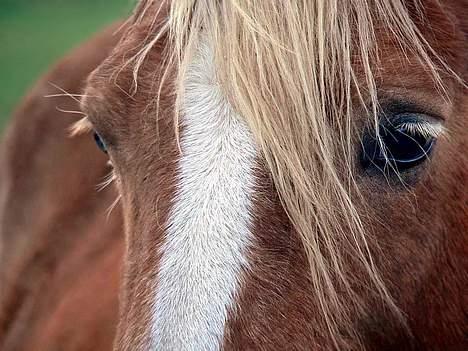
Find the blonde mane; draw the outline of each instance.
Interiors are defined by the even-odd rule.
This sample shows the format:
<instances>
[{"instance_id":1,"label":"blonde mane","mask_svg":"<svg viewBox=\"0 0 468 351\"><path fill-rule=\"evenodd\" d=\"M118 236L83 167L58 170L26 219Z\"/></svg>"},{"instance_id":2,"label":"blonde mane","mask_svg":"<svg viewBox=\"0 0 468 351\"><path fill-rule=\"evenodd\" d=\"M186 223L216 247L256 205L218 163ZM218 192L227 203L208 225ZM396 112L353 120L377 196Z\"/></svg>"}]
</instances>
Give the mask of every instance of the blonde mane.
<instances>
[{"instance_id":1,"label":"blonde mane","mask_svg":"<svg viewBox=\"0 0 468 351\"><path fill-rule=\"evenodd\" d=\"M362 216L355 205L361 201L354 176L354 163L353 96L366 108L373 125L378 126L378 98L373 63L378 62L377 26L387 28L388 35L406 55L417 58L440 85L441 79L438 72L443 65L415 25L404 0L376 0L371 2L363 0L261 0L178 0L170 3L169 15L161 29L169 34L170 58L178 70L177 85L177 107L183 99L183 83L185 73L201 37L206 38L212 47L220 86L235 109L246 121L255 137L285 210L302 241L310 267L310 276L325 323L336 347L340 346L339 329L353 334L351 310L365 311L345 264L344 256L352 257L366 275L371 288L395 314L399 313L373 262ZM137 64L157 41L153 40L141 50ZM415 11L422 10L414 0ZM147 7L154 5L153 1L148 1ZM361 70L356 71L356 62Z\"/></svg>"}]
</instances>

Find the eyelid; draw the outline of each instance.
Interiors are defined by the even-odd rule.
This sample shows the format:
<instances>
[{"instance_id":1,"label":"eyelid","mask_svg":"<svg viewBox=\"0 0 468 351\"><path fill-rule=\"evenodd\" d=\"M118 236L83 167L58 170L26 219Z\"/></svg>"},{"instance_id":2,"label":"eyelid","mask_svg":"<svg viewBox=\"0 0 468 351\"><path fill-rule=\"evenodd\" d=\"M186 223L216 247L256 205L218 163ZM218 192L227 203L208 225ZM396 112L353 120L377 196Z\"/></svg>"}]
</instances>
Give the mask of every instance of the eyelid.
<instances>
[{"instance_id":1,"label":"eyelid","mask_svg":"<svg viewBox=\"0 0 468 351\"><path fill-rule=\"evenodd\" d=\"M406 92L402 95L390 96L382 92L379 101L381 112L385 115L392 116L411 114L429 117L431 120L435 120L443 123L445 121L446 107L441 104L434 104L430 101L421 101L416 98L411 98L411 96L406 96L410 93ZM391 95L395 95L394 91Z\"/></svg>"}]
</instances>

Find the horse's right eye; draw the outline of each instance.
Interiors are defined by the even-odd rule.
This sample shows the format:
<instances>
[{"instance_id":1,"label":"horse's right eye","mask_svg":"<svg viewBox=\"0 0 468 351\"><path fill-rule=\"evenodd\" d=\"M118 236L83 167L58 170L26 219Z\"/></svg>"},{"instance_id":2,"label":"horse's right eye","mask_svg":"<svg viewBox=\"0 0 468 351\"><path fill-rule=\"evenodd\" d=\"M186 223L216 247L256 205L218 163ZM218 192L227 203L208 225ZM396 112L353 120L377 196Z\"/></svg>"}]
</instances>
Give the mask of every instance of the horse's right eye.
<instances>
[{"instance_id":1,"label":"horse's right eye","mask_svg":"<svg viewBox=\"0 0 468 351\"><path fill-rule=\"evenodd\" d=\"M101 136L96 132L94 132L93 135L94 139L96 143L96 144L101 151L107 154L108 153L106 144L105 143Z\"/></svg>"}]
</instances>

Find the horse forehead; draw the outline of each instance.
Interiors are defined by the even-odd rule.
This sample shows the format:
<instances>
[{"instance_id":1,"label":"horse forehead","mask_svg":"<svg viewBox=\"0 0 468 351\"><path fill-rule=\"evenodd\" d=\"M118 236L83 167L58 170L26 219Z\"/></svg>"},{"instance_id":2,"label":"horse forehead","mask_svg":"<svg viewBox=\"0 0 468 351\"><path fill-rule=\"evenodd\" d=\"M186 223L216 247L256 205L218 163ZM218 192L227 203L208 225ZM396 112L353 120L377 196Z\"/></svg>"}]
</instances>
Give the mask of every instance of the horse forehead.
<instances>
[{"instance_id":1,"label":"horse forehead","mask_svg":"<svg viewBox=\"0 0 468 351\"><path fill-rule=\"evenodd\" d=\"M153 83L158 80L155 72L162 72L161 68L162 60L162 45L165 43L159 43L153 48L149 52L142 66L136 71L137 58L139 53L148 34L148 29L139 27L127 32L107 58L88 76L84 97L81 102L83 110L92 114L110 110L116 112L111 115L117 115L122 109L137 108L145 103L157 93L156 88L157 84Z\"/></svg>"},{"instance_id":2,"label":"horse forehead","mask_svg":"<svg viewBox=\"0 0 468 351\"><path fill-rule=\"evenodd\" d=\"M136 58L146 43L152 39L152 33L157 32L158 18L167 15L167 10L160 5L165 1L140 1L134 15L133 22L110 56L91 74L88 80L87 90L94 100L107 102L114 106L123 106L122 103L131 99L142 104L150 98L153 91L142 89L146 86L154 85L154 77L151 73L157 72L162 62L162 49L166 42L164 38L157 43L149 52L137 75L135 70ZM410 57L393 43L385 33L385 28L382 33L376 33L385 59L378 61L378 67L374 67L375 75L379 85L388 86L395 84L412 88L428 87L429 93L434 90L431 77L419 61ZM422 34L430 30L431 34L429 40L431 45L444 61L455 68L463 64L460 60L461 47L464 41L460 39L461 31L456 29L447 14L442 12L441 7L429 5L425 8L425 15L430 20L431 26L421 27ZM353 65L357 70L359 80L366 79L359 74L361 63L355 61ZM131 92L137 88L136 95ZM448 30L438 30L444 27ZM138 103L132 106L140 106ZM408 59L413 62L409 64Z\"/></svg>"}]
</instances>

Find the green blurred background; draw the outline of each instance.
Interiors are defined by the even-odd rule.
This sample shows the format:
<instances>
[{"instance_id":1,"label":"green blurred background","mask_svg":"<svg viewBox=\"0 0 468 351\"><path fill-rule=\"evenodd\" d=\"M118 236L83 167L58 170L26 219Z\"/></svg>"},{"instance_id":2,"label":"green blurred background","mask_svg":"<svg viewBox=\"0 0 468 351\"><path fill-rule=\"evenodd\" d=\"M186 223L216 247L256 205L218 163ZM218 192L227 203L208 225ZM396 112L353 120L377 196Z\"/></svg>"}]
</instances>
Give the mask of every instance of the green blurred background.
<instances>
[{"instance_id":1,"label":"green blurred background","mask_svg":"<svg viewBox=\"0 0 468 351\"><path fill-rule=\"evenodd\" d=\"M116 20L128 16L134 6L134 0L0 0L0 129L4 126L15 105L39 76L55 61L72 48L95 32Z\"/></svg>"}]
</instances>

